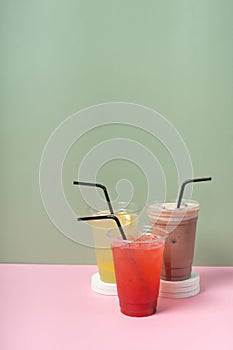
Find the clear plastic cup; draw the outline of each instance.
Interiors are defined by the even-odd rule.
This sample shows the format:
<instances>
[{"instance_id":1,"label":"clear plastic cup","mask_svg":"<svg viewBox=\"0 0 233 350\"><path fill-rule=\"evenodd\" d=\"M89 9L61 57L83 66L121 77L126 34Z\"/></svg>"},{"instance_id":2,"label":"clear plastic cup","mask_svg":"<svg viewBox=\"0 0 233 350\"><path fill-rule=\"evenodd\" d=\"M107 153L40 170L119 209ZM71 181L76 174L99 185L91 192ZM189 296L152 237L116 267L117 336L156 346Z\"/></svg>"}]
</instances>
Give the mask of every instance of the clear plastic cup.
<instances>
[{"instance_id":1,"label":"clear plastic cup","mask_svg":"<svg viewBox=\"0 0 233 350\"><path fill-rule=\"evenodd\" d=\"M120 307L121 312L126 315L136 317L142 317L154 314L156 310L160 284L160 277L162 265L162 260L164 248L164 243L167 236L164 230L158 230L156 236L145 233L140 237L130 239L129 235L127 240L123 240L117 233L110 232L111 245L113 256L115 270L117 289Z\"/></svg>"},{"instance_id":2,"label":"clear plastic cup","mask_svg":"<svg viewBox=\"0 0 233 350\"><path fill-rule=\"evenodd\" d=\"M157 230L161 228L167 230L170 235L166 241L163 258L163 262L161 278L170 281L179 281L187 279L191 276L195 244L196 228L200 204L198 202L189 200L183 200L181 207L177 210L176 205L178 204L174 201L163 203L154 203L148 206L148 215L150 223L153 228L152 230L155 235Z\"/></svg>"},{"instance_id":3,"label":"clear plastic cup","mask_svg":"<svg viewBox=\"0 0 233 350\"><path fill-rule=\"evenodd\" d=\"M92 228L94 242L95 248L96 260L101 281L108 283L116 283L113 260L112 255L109 238L107 237L107 233L112 229L119 233L119 230L116 224L113 220L105 220L96 220L90 221ZM137 232L138 228L138 218L139 208L136 204L132 203L128 204L123 202L114 203L114 215L117 216L126 235L133 235ZM103 215L110 214L108 210L96 212L92 211L91 214L94 215Z\"/></svg>"}]
</instances>

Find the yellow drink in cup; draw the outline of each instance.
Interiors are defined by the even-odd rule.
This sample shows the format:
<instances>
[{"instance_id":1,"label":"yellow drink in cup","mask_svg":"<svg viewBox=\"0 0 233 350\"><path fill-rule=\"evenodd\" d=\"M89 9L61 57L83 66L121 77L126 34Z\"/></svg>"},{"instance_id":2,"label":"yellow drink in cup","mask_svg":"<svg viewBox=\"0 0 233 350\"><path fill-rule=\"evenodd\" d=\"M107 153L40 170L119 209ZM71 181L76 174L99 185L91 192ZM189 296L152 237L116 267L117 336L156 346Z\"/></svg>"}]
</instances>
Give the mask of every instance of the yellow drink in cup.
<instances>
[{"instance_id":1,"label":"yellow drink in cup","mask_svg":"<svg viewBox=\"0 0 233 350\"><path fill-rule=\"evenodd\" d=\"M108 236L108 232L115 229L119 232L119 229L113 220L102 219L104 220L94 220L90 222L92 227L94 243L95 247L96 260L101 281L108 283L116 283L112 253ZM126 235L133 235L137 232L138 218L136 207L132 204L126 208L119 206L119 210L117 210L114 214L120 221L122 227ZM110 211L101 211L92 215L98 215L98 216L110 214Z\"/></svg>"}]
</instances>

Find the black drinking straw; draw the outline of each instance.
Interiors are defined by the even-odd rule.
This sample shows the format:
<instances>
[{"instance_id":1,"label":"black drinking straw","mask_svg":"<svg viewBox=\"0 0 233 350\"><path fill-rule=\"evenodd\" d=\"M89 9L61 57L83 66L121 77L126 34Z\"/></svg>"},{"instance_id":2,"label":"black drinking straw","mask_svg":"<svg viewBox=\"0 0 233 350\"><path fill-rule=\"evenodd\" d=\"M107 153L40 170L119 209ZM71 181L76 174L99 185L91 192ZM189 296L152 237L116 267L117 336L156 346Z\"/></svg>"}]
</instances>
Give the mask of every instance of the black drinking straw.
<instances>
[{"instance_id":1,"label":"black drinking straw","mask_svg":"<svg viewBox=\"0 0 233 350\"><path fill-rule=\"evenodd\" d=\"M127 238L121 225L119 220L116 216L112 214L107 214L109 215L92 216L88 217L81 217L76 219L79 221L85 221L98 220L102 220L107 219L114 220L116 223L118 227L123 240L127 240Z\"/></svg>"},{"instance_id":2,"label":"black drinking straw","mask_svg":"<svg viewBox=\"0 0 233 350\"><path fill-rule=\"evenodd\" d=\"M79 181L73 181L73 184L76 185L81 185L85 186L96 187L101 188L104 192L105 197L109 208L110 213L113 214L114 214L113 208L111 203L110 198L107 191L106 187L104 185L96 183L83 182Z\"/></svg>"},{"instance_id":3,"label":"black drinking straw","mask_svg":"<svg viewBox=\"0 0 233 350\"><path fill-rule=\"evenodd\" d=\"M210 177L205 177L207 178L203 178L189 179L185 180L182 184L180 190L177 204L177 208L181 208L180 207L182 201L184 190L186 185L190 183L199 182L210 181L213 179Z\"/></svg>"}]
</instances>

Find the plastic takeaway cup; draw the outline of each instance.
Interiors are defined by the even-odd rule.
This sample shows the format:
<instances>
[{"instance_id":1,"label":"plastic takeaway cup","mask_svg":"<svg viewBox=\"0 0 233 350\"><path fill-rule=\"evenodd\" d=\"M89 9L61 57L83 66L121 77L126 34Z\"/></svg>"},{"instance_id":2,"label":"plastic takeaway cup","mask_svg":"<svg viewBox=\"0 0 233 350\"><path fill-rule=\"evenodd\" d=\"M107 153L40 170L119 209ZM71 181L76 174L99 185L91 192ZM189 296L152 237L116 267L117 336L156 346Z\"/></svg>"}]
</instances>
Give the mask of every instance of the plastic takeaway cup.
<instances>
[{"instance_id":1,"label":"plastic takeaway cup","mask_svg":"<svg viewBox=\"0 0 233 350\"><path fill-rule=\"evenodd\" d=\"M117 289L121 313L129 316L138 317L148 316L154 314L156 310L160 284L160 277L162 265L162 260L166 235L164 230L158 230L156 237L151 234L148 235L144 233L141 237L124 240L118 234L115 238L114 233L110 232L111 245L113 256L115 270ZM161 236L157 234L161 232Z\"/></svg>"},{"instance_id":2,"label":"plastic takeaway cup","mask_svg":"<svg viewBox=\"0 0 233 350\"><path fill-rule=\"evenodd\" d=\"M188 200L183 200L180 208L176 208L177 202L157 203L151 204L148 208L148 215L150 223L152 227L152 231L155 235L158 227L167 230L170 235L166 241L163 258L163 262L161 278L164 280L173 281L179 281L187 279L191 276L194 253L196 228L199 210L199 202Z\"/></svg>"},{"instance_id":3,"label":"plastic takeaway cup","mask_svg":"<svg viewBox=\"0 0 233 350\"><path fill-rule=\"evenodd\" d=\"M109 239L106 234L112 229L119 234L119 230L116 224L113 220L104 220L96 220L90 221L92 228L95 250L96 260L101 281L107 283L116 283L114 267L111 248ZM137 232L138 228L138 213L139 209L137 205L133 203L128 204L123 202L118 203L114 204L114 209L115 216L117 216L126 235L133 235ZM104 215L109 214L109 211L102 211L96 212L92 211L91 214L94 215Z\"/></svg>"}]
</instances>

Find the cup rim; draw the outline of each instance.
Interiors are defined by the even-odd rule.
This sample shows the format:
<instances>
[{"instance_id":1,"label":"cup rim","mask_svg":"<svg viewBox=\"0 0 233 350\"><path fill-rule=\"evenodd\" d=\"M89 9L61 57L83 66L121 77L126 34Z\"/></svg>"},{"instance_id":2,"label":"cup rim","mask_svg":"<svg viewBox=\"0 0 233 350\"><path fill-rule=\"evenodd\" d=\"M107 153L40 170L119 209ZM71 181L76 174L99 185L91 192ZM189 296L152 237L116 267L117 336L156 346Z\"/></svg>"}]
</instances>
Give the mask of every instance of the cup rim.
<instances>
[{"instance_id":1,"label":"cup rim","mask_svg":"<svg viewBox=\"0 0 233 350\"><path fill-rule=\"evenodd\" d=\"M123 238L119 235L118 237L113 237L111 236L111 232L116 232L116 229L112 229L108 231L107 236L110 240L111 241L116 241L120 243L123 243L128 244L136 242L140 244L151 243L156 243L164 241L169 237L169 232L166 230L160 227L155 228L163 232L164 234L163 236L158 234L154 235L152 233L153 237L153 239L151 239L141 241L137 239L140 238L143 234L143 230L139 230L139 232L142 232L142 235L141 235L136 239L121 239ZM152 230L152 226L148 225L144 225L143 228L147 229L146 230L150 229L151 232ZM154 238L155 236L156 238L155 240Z\"/></svg>"},{"instance_id":2,"label":"cup rim","mask_svg":"<svg viewBox=\"0 0 233 350\"><path fill-rule=\"evenodd\" d=\"M119 205L119 209L115 210L117 211L114 210L114 215L120 216L122 215L133 214L137 214L142 210L142 206L139 205L135 202L117 201L112 203L114 207L114 203L118 205ZM93 215L95 213L97 216L99 212L100 213L103 213L110 214L110 212L107 206L107 202L106 205L106 209L101 210L97 209L94 208L90 206L86 206L86 211L87 211Z\"/></svg>"},{"instance_id":3,"label":"cup rim","mask_svg":"<svg viewBox=\"0 0 233 350\"><path fill-rule=\"evenodd\" d=\"M187 207L189 206L177 208L176 207L170 208L163 207L164 204L176 204L177 202L177 200L158 201L155 201L148 203L147 208L147 213L150 209L153 212L183 212L191 210L195 210L200 208L200 204L198 201L190 199L184 199L183 198L182 203L189 203L194 205L191 207ZM155 205L159 206L157 210L153 208L153 204L155 207Z\"/></svg>"}]
</instances>

